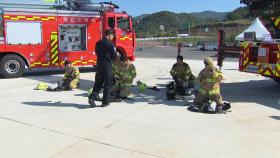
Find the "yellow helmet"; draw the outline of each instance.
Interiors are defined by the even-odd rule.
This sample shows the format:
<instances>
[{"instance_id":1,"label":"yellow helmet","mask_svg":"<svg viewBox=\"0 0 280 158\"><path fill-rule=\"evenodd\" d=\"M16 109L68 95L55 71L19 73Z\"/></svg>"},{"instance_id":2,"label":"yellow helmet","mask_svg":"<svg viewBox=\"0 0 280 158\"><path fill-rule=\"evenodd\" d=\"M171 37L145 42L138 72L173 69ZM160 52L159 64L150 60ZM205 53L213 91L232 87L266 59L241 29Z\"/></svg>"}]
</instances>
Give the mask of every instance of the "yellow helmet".
<instances>
[{"instance_id":1,"label":"yellow helmet","mask_svg":"<svg viewBox=\"0 0 280 158\"><path fill-rule=\"evenodd\" d=\"M48 86L48 84L44 82L40 82L40 84L39 82L35 89L38 90L47 90Z\"/></svg>"},{"instance_id":2,"label":"yellow helmet","mask_svg":"<svg viewBox=\"0 0 280 158\"><path fill-rule=\"evenodd\" d=\"M205 66L214 67L214 62L212 58L208 57L204 59L204 63L207 65Z\"/></svg>"},{"instance_id":3,"label":"yellow helmet","mask_svg":"<svg viewBox=\"0 0 280 158\"><path fill-rule=\"evenodd\" d=\"M146 84L140 81L137 81L137 85L139 90L142 92L146 91L148 87Z\"/></svg>"}]
</instances>

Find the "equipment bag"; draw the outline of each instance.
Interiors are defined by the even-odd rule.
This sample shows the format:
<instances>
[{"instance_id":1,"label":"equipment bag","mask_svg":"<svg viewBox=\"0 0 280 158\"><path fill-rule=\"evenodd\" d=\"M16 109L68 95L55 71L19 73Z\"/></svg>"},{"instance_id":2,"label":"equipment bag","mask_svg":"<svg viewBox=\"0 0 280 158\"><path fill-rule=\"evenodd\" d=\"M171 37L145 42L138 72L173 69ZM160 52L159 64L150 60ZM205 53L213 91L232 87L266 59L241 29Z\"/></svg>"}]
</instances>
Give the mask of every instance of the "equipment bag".
<instances>
[{"instance_id":1,"label":"equipment bag","mask_svg":"<svg viewBox=\"0 0 280 158\"><path fill-rule=\"evenodd\" d=\"M175 99L176 91L175 82L169 82L171 83L167 84L166 88L167 88L166 94L167 100L171 100Z\"/></svg>"}]
</instances>

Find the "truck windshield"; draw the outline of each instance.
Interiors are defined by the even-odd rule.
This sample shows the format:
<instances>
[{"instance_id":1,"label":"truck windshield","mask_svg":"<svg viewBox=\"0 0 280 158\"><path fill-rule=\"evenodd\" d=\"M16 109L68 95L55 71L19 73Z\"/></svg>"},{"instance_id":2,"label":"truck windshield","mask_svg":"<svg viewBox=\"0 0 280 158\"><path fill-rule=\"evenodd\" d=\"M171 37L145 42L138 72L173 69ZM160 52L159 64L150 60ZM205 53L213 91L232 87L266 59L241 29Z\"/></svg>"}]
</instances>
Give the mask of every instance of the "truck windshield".
<instances>
[{"instance_id":1,"label":"truck windshield","mask_svg":"<svg viewBox=\"0 0 280 158\"><path fill-rule=\"evenodd\" d=\"M119 17L117 18L118 28L119 28L123 30L130 30L130 25L129 18L127 17Z\"/></svg>"}]
</instances>

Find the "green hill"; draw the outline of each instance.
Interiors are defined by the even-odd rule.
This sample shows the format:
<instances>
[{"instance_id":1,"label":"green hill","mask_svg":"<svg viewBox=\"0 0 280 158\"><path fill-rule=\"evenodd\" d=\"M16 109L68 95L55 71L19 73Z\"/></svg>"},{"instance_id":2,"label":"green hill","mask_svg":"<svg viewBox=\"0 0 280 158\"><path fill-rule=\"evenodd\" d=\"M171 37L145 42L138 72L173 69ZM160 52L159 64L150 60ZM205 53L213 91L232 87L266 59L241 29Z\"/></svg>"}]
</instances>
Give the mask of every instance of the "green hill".
<instances>
[{"instance_id":1,"label":"green hill","mask_svg":"<svg viewBox=\"0 0 280 158\"><path fill-rule=\"evenodd\" d=\"M206 11L202 12L197 12L191 13L189 14L196 18L201 19L214 19L223 20L226 16L228 13L226 12L221 12L209 11Z\"/></svg>"},{"instance_id":2,"label":"green hill","mask_svg":"<svg viewBox=\"0 0 280 158\"><path fill-rule=\"evenodd\" d=\"M200 27L204 28L210 25L216 25L222 23L231 23L231 21L236 22L236 20L244 19L249 21L249 12L247 7L242 7L227 13L223 12L219 12L209 11L193 13L176 13L168 11L163 11L151 14L144 14L140 16L134 18L134 27L137 33L138 37L162 36L175 36L180 33L187 33L189 28ZM164 26L164 31L159 29L161 25Z\"/></svg>"},{"instance_id":3,"label":"green hill","mask_svg":"<svg viewBox=\"0 0 280 158\"><path fill-rule=\"evenodd\" d=\"M228 13L225 17L225 20L236 20L245 19L249 19L250 17L249 13L249 9L246 7L240 7L233 11Z\"/></svg>"}]
</instances>

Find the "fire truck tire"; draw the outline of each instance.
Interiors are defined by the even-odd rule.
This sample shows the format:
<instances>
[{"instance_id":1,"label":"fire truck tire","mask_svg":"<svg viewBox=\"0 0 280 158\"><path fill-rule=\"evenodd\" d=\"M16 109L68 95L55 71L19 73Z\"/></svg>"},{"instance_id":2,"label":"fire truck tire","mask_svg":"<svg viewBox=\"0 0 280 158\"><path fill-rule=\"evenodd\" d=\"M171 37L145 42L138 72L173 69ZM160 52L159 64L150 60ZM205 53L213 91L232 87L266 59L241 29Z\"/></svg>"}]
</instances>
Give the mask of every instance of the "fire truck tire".
<instances>
[{"instance_id":1,"label":"fire truck tire","mask_svg":"<svg viewBox=\"0 0 280 158\"><path fill-rule=\"evenodd\" d=\"M5 78L17 78L23 75L25 68L25 63L23 59L19 56L14 54L10 54L3 57L0 63L0 70L2 74Z\"/></svg>"},{"instance_id":2,"label":"fire truck tire","mask_svg":"<svg viewBox=\"0 0 280 158\"><path fill-rule=\"evenodd\" d=\"M280 78L274 78L274 81L278 83L279 85L280 83Z\"/></svg>"}]
</instances>

